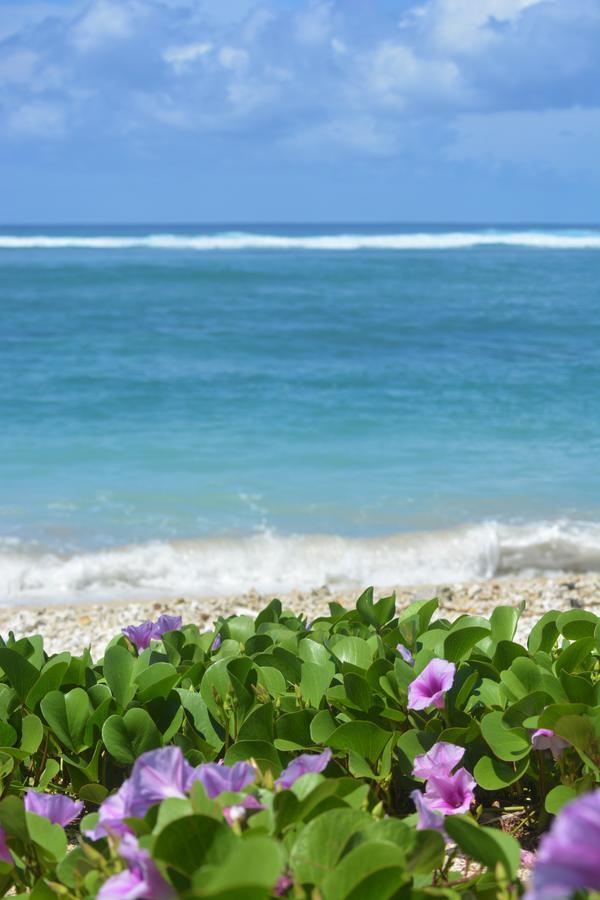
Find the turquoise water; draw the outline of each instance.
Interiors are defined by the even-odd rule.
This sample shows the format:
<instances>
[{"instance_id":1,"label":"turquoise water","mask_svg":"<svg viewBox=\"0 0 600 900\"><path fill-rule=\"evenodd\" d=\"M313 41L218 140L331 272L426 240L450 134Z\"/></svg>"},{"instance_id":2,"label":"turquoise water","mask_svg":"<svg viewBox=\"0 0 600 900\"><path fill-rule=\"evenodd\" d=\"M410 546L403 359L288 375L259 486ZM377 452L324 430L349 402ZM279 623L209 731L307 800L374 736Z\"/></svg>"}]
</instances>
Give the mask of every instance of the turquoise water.
<instances>
[{"instance_id":1,"label":"turquoise water","mask_svg":"<svg viewBox=\"0 0 600 900\"><path fill-rule=\"evenodd\" d=\"M253 585L269 590L312 584L424 580L423 568L440 577L470 577L553 568L600 568L600 391L600 231L564 229L478 229L415 227L110 227L2 229L0 233L0 300L3 324L0 357L0 598L123 596L138 592L239 590Z\"/></svg>"}]
</instances>

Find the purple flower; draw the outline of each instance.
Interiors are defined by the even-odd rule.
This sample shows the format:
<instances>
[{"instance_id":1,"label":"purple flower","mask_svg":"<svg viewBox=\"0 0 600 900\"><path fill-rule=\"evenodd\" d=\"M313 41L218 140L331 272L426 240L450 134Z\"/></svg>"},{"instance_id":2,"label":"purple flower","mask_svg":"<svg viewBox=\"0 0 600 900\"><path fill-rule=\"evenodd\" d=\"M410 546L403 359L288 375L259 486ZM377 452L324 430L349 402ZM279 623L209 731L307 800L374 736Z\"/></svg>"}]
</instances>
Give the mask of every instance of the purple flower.
<instances>
[{"instance_id":1,"label":"purple flower","mask_svg":"<svg viewBox=\"0 0 600 900\"><path fill-rule=\"evenodd\" d=\"M289 889L293 884L292 878L286 875L281 875L277 880L273 888L273 894L278 897L284 896Z\"/></svg>"},{"instance_id":2,"label":"purple flower","mask_svg":"<svg viewBox=\"0 0 600 900\"><path fill-rule=\"evenodd\" d=\"M129 815L135 817L143 818L150 807L169 797L185 797L194 770L185 759L180 748L175 745L143 753L135 762L131 775L127 806Z\"/></svg>"},{"instance_id":3,"label":"purple flower","mask_svg":"<svg viewBox=\"0 0 600 900\"><path fill-rule=\"evenodd\" d=\"M7 863L11 865L13 864L13 859L6 842L6 834L3 828L0 825L0 860Z\"/></svg>"},{"instance_id":4,"label":"purple flower","mask_svg":"<svg viewBox=\"0 0 600 900\"><path fill-rule=\"evenodd\" d=\"M418 710L425 709L432 705L440 709L444 706L445 693L453 686L456 669L455 664L442 659L433 659L412 682L409 686L408 699L408 708Z\"/></svg>"},{"instance_id":5,"label":"purple flower","mask_svg":"<svg viewBox=\"0 0 600 900\"><path fill-rule=\"evenodd\" d=\"M534 852L522 849L520 857L521 866L526 868L531 869L535 863L536 859L536 853Z\"/></svg>"},{"instance_id":6,"label":"purple flower","mask_svg":"<svg viewBox=\"0 0 600 900\"><path fill-rule=\"evenodd\" d=\"M545 728L540 728L532 734L531 739L532 747L536 750L550 750L556 760L566 748L570 746L568 741L555 734L553 730Z\"/></svg>"},{"instance_id":7,"label":"purple flower","mask_svg":"<svg viewBox=\"0 0 600 900\"><path fill-rule=\"evenodd\" d=\"M430 776L427 783L425 793L425 801L430 810L436 810L446 815L450 815L467 812L474 799L474 790L476 783L469 772L464 768L460 768L454 774L438 775Z\"/></svg>"},{"instance_id":8,"label":"purple flower","mask_svg":"<svg viewBox=\"0 0 600 900\"><path fill-rule=\"evenodd\" d=\"M414 666L415 661L413 656L411 652L407 647L400 643L398 643L396 647L397 651L405 662L410 666Z\"/></svg>"},{"instance_id":9,"label":"purple flower","mask_svg":"<svg viewBox=\"0 0 600 900\"><path fill-rule=\"evenodd\" d=\"M109 795L100 806L98 823L94 829L89 829L85 832L86 836L95 841L103 837L107 837L111 834L118 835L125 835L133 832L123 820L131 815L131 779L127 779L115 794Z\"/></svg>"},{"instance_id":10,"label":"purple flower","mask_svg":"<svg viewBox=\"0 0 600 900\"><path fill-rule=\"evenodd\" d=\"M146 649L149 645L151 640L155 637L155 624L149 620L138 625L131 625L122 629L122 633L134 644L139 651Z\"/></svg>"},{"instance_id":11,"label":"purple flower","mask_svg":"<svg viewBox=\"0 0 600 900\"><path fill-rule=\"evenodd\" d=\"M81 814L84 804L80 801L75 801L64 795L41 793L30 789L25 795L24 802L25 810L46 818L53 824L58 824L64 827L73 821Z\"/></svg>"},{"instance_id":12,"label":"purple flower","mask_svg":"<svg viewBox=\"0 0 600 900\"><path fill-rule=\"evenodd\" d=\"M418 790L413 790L410 795L415 805L417 813L417 830L429 829L438 831L446 837L444 830L444 821L442 815L434 811L428 806L425 798L422 792Z\"/></svg>"},{"instance_id":13,"label":"purple flower","mask_svg":"<svg viewBox=\"0 0 600 900\"><path fill-rule=\"evenodd\" d=\"M182 617L162 614L158 619L154 626L154 630L153 637L160 639L166 633L172 631L180 631L182 624Z\"/></svg>"},{"instance_id":14,"label":"purple flower","mask_svg":"<svg viewBox=\"0 0 600 900\"><path fill-rule=\"evenodd\" d=\"M283 789L289 789L303 775L309 773L320 773L326 768L332 756L332 752L330 748L326 748L321 754L302 754L295 758L284 770L274 784Z\"/></svg>"},{"instance_id":15,"label":"purple flower","mask_svg":"<svg viewBox=\"0 0 600 900\"><path fill-rule=\"evenodd\" d=\"M458 746L447 742L438 742L426 753L415 757L413 769L413 776L420 778L427 779L432 776L441 775L449 775L461 760L465 752L464 748Z\"/></svg>"},{"instance_id":16,"label":"purple flower","mask_svg":"<svg viewBox=\"0 0 600 900\"><path fill-rule=\"evenodd\" d=\"M188 790L194 781L199 780L203 785L207 795L211 800L226 791L238 792L255 780L256 776L256 771L253 766L246 762L241 761L236 763L231 767L216 763L204 763L189 772Z\"/></svg>"},{"instance_id":17,"label":"purple flower","mask_svg":"<svg viewBox=\"0 0 600 900\"><path fill-rule=\"evenodd\" d=\"M213 651L217 651L220 647L222 643L222 639L220 634L217 634L214 639L211 645L210 650Z\"/></svg>"},{"instance_id":18,"label":"purple flower","mask_svg":"<svg viewBox=\"0 0 600 900\"><path fill-rule=\"evenodd\" d=\"M128 835L123 838L119 847L119 853L126 862L128 869L108 879L97 894L97 900L143 900L171 900L177 896L173 888L165 881L151 857L149 852L139 847L136 839L132 835Z\"/></svg>"},{"instance_id":19,"label":"purple flower","mask_svg":"<svg viewBox=\"0 0 600 900\"><path fill-rule=\"evenodd\" d=\"M600 788L591 793L584 794L562 807L549 830L542 838L537 855L532 882L524 900L564 900L580 889L600 891Z\"/></svg>"},{"instance_id":20,"label":"purple flower","mask_svg":"<svg viewBox=\"0 0 600 900\"><path fill-rule=\"evenodd\" d=\"M266 808L252 795L246 795L241 802L231 805L223 807L222 812L227 822L231 827L236 822L243 820L246 816L248 810L252 809L257 810Z\"/></svg>"}]
</instances>

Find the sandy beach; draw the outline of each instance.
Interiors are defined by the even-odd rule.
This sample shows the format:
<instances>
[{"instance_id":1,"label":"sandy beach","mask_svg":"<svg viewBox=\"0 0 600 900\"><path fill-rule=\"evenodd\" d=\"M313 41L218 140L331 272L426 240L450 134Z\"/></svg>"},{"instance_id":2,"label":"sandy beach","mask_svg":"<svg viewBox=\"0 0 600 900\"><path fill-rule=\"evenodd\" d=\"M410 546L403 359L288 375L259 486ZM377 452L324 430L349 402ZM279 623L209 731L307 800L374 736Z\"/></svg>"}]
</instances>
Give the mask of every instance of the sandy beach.
<instances>
[{"instance_id":1,"label":"sandy beach","mask_svg":"<svg viewBox=\"0 0 600 900\"><path fill-rule=\"evenodd\" d=\"M64 651L79 653L87 646L91 646L93 655L100 656L107 641L124 626L166 613L182 615L184 623L191 622L208 629L216 618L237 613L255 614L273 597L251 591L233 596L196 598L174 597L146 601L0 607L0 635L5 636L11 629L17 637L35 634L43 635L47 652L52 653ZM563 574L559 576L408 587L385 586L376 588L376 597L388 595L395 590L399 610L415 600L437 596L440 604L440 615L452 619L464 613L488 616L497 605L515 605L525 600L526 607L519 624L518 637L524 641L535 621L549 609L583 608L600 613L600 573L585 574ZM295 591L279 596L285 607L313 618L328 611L327 603L334 600L350 607L359 595L355 590L333 591L328 586L307 592Z\"/></svg>"}]
</instances>

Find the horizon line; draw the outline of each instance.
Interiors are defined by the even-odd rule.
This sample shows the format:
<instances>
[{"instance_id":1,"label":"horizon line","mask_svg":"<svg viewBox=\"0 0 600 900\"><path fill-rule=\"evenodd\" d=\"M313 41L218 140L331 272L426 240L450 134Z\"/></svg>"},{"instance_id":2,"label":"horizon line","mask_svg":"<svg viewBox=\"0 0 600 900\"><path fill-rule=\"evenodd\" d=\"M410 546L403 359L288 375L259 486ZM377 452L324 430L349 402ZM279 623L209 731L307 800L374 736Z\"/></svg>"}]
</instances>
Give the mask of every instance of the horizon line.
<instances>
[{"instance_id":1,"label":"horizon line","mask_svg":"<svg viewBox=\"0 0 600 900\"><path fill-rule=\"evenodd\" d=\"M248 219L186 220L171 220L146 219L142 220L127 220L47 221L43 220L0 223L0 229L19 228L38 228L43 227L58 228L115 226L120 227L147 227L151 226L172 227L194 227L205 228L231 226L244 227L342 227L372 227L376 226L389 227L457 227L469 228L494 226L499 227L539 228L564 227L574 228L581 227L600 228L600 220L591 221L527 220L434 220L428 219L402 220L376 219L354 220L254 220Z\"/></svg>"}]
</instances>

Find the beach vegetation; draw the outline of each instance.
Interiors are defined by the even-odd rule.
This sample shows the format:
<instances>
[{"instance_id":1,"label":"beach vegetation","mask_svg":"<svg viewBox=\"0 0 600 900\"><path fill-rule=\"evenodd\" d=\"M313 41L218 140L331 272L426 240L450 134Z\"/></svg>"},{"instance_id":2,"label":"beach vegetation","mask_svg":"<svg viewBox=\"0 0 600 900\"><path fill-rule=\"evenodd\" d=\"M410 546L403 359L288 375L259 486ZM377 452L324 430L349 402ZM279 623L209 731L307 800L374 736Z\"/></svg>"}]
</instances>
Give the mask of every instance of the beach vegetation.
<instances>
[{"instance_id":1,"label":"beach vegetation","mask_svg":"<svg viewBox=\"0 0 600 900\"><path fill-rule=\"evenodd\" d=\"M528 900L569 897L600 889L600 859L597 842L600 826L600 619L590 611L546 612L530 631L525 644L515 637L523 607L498 606L489 618L463 614L453 621L437 617L437 600L420 601L398 611L394 596L375 601L371 588L349 609L335 603L312 623L273 600L255 618L242 614L218 619L209 632L169 615L154 623L124 624L97 660L89 652L46 654L41 636L0 638L0 892L43 899L202 897L224 900L257 900L274 896L328 900L459 898L513 900L528 890ZM565 877L558 883L552 865L560 856ZM533 878L522 871L523 859L533 863Z\"/></svg>"}]
</instances>

